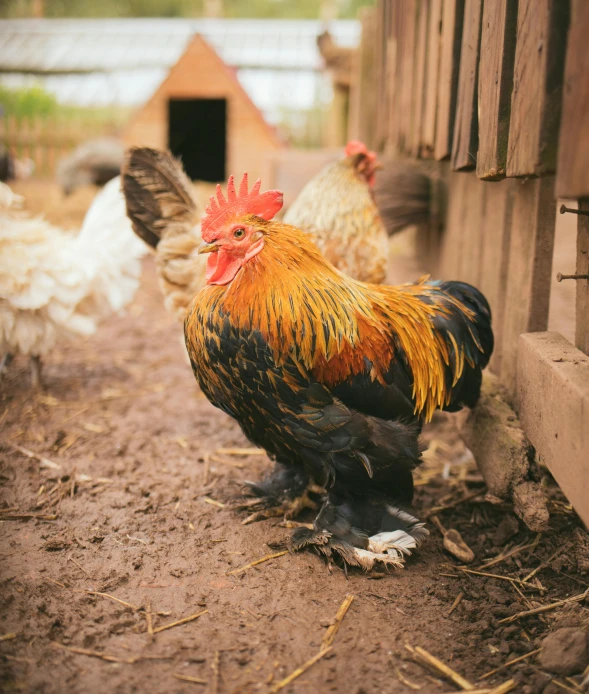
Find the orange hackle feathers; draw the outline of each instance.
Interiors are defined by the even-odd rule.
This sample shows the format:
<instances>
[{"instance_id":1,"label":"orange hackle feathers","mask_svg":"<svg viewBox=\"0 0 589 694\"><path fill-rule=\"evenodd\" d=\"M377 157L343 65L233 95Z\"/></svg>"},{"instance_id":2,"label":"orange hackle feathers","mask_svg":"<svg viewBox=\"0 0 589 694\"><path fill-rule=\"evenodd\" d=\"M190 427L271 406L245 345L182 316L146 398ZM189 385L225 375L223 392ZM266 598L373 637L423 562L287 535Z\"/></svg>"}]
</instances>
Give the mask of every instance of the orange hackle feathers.
<instances>
[{"instance_id":1,"label":"orange hackle feathers","mask_svg":"<svg viewBox=\"0 0 589 694\"><path fill-rule=\"evenodd\" d=\"M254 215L268 221L283 207L283 192L276 190L271 190L260 194L261 180L257 180L252 189L248 193L248 174L244 172L238 193L236 192L233 174L229 177L227 185L227 199L224 195L221 186L217 183L216 192L216 200L214 195L210 197L210 201L201 220L201 231L204 242L213 242L217 229L229 221L247 215Z\"/></svg>"}]
</instances>

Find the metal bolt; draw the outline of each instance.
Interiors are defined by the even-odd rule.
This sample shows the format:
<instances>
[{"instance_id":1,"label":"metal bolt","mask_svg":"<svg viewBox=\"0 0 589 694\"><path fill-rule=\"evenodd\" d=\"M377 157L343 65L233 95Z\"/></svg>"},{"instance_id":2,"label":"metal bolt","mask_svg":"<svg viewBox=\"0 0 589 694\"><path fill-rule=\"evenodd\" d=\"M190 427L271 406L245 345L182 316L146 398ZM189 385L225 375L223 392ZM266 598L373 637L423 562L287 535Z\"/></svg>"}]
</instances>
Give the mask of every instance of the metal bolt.
<instances>
[{"instance_id":1,"label":"metal bolt","mask_svg":"<svg viewBox=\"0 0 589 694\"><path fill-rule=\"evenodd\" d=\"M567 279L582 280L589 280L589 274L576 274L566 275L559 272L556 276L557 281L560 282Z\"/></svg>"},{"instance_id":2,"label":"metal bolt","mask_svg":"<svg viewBox=\"0 0 589 694\"><path fill-rule=\"evenodd\" d=\"M582 210L571 208L566 207L563 203L560 208L560 214L569 213L585 216L589 216L589 211L587 210Z\"/></svg>"}]
</instances>

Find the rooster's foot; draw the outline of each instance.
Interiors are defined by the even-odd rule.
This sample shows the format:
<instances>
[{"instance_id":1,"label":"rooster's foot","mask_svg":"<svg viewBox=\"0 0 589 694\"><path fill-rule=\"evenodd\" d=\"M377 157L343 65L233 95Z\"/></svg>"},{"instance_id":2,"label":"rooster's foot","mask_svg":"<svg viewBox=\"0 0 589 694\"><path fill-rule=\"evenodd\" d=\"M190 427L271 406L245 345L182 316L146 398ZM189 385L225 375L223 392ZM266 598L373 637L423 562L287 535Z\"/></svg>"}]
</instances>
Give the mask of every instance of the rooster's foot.
<instances>
[{"instance_id":1,"label":"rooster's foot","mask_svg":"<svg viewBox=\"0 0 589 694\"><path fill-rule=\"evenodd\" d=\"M312 483L311 482L302 494L292 499L285 498L281 503L272 504L270 499L259 499L251 500L240 505L238 508L253 510L255 511L242 521L243 525L271 518L281 517L285 520L290 520L295 518L308 508L314 510L318 509L318 502L310 495L324 493L323 489Z\"/></svg>"},{"instance_id":2,"label":"rooster's foot","mask_svg":"<svg viewBox=\"0 0 589 694\"><path fill-rule=\"evenodd\" d=\"M346 523L346 516L351 507L335 506L328 500L317 517L312 529L301 527L295 530L290 540L289 547L294 551L311 548L328 559L338 555L347 565L359 567L368 572L377 562L397 568L404 568L405 556L410 554L429 533L422 523L407 512L390 505L383 505L380 530L371 535Z\"/></svg>"},{"instance_id":3,"label":"rooster's foot","mask_svg":"<svg viewBox=\"0 0 589 694\"><path fill-rule=\"evenodd\" d=\"M303 527L295 530L290 541L290 547L294 551L310 548L329 559L335 555L340 557L347 565L361 568L366 571L372 569L377 562L396 568L403 568L405 564L405 555L411 554L411 550L417 546L418 542L413 536L401 530L386 532L368 538L366 548L356 547L324 530L318 531Z\"/></svg>"}]
</instances>

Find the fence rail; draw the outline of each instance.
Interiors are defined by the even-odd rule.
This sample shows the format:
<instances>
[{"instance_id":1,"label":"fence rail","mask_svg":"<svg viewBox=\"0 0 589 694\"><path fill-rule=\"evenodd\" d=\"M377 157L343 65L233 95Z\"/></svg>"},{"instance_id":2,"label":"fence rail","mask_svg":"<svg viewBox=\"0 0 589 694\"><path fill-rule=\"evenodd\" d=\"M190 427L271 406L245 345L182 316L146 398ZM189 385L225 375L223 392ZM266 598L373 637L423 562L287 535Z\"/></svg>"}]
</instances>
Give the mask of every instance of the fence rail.
<instances>
[{"instance_id":1,"label":"fence rail","mask_svg":"<svg viewBox=\"0 0 589 694\"><path fill-rule=\"evenodd\" d=\"M19 118L12 116L0 117L0 142L5 145L13 156L20 158L29 158L35 163L35 175L42 177L54 177L58 160L85 140L98 137L117 134L117 124L93 120L77 119Z\"/></svg>"}]
</instances>

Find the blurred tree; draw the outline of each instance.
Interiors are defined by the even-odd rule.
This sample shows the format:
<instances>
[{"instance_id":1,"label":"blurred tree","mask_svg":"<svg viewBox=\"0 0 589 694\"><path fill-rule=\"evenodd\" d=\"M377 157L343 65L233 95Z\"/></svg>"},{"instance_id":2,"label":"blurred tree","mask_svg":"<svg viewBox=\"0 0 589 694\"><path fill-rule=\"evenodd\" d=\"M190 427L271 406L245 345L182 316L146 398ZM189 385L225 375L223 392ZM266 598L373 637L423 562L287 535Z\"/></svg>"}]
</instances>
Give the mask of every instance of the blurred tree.
<instances>
[{"instance_id":1,"label":"blurred tree","mask_svg":"<svg viewBox=\"0 0 589 694\"><path fill-rule=\"evenodd\" d=\"M19 118L26 117L28 118L41 116L46 117L53 115L58 111L58 104L54 96L48 93L38 86L28 88L10 89L0 85L0 115L6 115L15 116Z\"/></svg>"},{"instance_id":2,"label":"blurred tree","mask_svg":"<svg viewBox=\"0 0 589 694\"><path fill-rule=\"evenodd\" d=\"M230 18L268 18L287 19L306 18L313 19L322 18L324 3L314 0L217 0L213 3L208 0L102 0L95 2L88 0L0 0L0 17L7 18L15 17L96 18L119 17L179 17L224 16ZM338 18L355 18L360 7L374 4L374 0L330 0L329 4L334 5Z\"/></svg>"}]
</instances>

